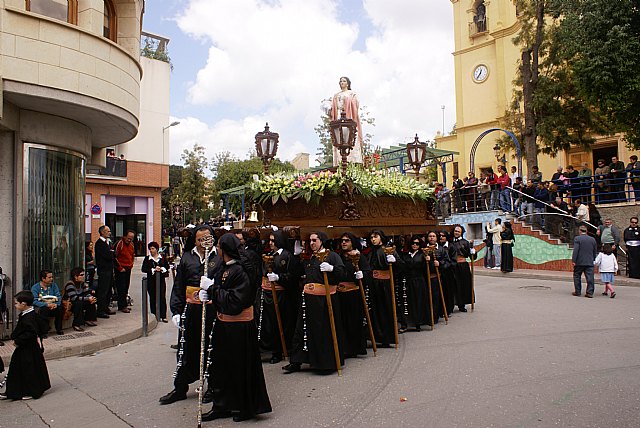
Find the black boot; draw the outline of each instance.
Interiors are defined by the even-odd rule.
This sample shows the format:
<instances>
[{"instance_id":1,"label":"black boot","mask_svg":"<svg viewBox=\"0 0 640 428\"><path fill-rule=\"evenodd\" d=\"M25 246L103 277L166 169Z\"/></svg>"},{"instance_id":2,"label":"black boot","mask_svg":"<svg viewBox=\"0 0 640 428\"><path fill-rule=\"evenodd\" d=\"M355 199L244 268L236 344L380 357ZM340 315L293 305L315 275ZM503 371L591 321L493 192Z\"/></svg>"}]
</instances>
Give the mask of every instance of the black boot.
<instances>
[{"instance_id":1,"label":"black boot","mask_svg":"<svg viewBox=\"0 0 640 428\"><path fill-rule=\"evenodd\" d=\"M281 368L286 372L289 373L297 372L301 370L301 364L299 363L292 363L288 364Z\"/></svg>"},{"instance_id":2,"label":"black boot","mask_svg":"<svg viewBox=\"0 0 640 428\"><path fill-rule=\"evenodd\" d=\"M203 396L203 398L202 402L205 404L212 403L213 401L214 395L213 397L213 392L211 389L207 389Z\"/></svg>"}]
</instances>

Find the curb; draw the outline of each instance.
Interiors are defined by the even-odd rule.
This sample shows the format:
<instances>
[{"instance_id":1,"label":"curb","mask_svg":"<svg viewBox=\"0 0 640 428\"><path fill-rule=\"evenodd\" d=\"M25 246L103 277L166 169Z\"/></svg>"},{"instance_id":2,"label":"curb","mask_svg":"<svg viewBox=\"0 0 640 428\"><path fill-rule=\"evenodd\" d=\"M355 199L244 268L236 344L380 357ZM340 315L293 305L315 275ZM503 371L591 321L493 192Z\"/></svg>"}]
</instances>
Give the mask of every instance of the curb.
<instances>
[{"instance_id":1,"label":"curb","mask_svg":"<svg viewBox=\"0 0 640 428\"><path fill-rule=\"evenodd\" d=\"M547 274L542 272L527 272L527 270L519 269L509 273L504 273L500 271L495 271L482 268L474 269L475 276L496 277L504 278L507 275L527 279L537 279L550 281L569 282L573 281L572 273L568 272L564 275L556 273L551 273ZM640 280L624 277L616 276L614 286L621 286L640 287ZM600 283L597 277L596 278L596 283Z\"/></svg>"}]
</instances>

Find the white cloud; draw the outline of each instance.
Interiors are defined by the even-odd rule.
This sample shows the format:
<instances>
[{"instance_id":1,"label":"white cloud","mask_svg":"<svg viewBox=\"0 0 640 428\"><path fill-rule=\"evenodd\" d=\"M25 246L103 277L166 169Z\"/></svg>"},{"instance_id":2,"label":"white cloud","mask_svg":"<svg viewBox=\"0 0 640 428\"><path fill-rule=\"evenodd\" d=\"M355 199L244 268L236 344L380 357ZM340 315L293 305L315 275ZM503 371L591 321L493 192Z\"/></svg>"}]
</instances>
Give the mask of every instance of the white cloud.
<instances>
[{"instance_id":1,"label":"white cloud","mask_svg":"<svg viewBox=\"0 0 640 428\"><path fill-rule=\"evenodd\" d=\"M454 101L452 13L449 0L364 0L363 9L367 15L357 22L344 23L339 2L324 0L288 0L272 1L250 0L191 0L176 21L183 32L210 45L208 63L196 73L187 99L212 117L210 124L194 118L180 119L183 123L172 132L172 161L178 159L184 145L192 145L196 139L210 151L230 150L243 157L253 145L253 137L269 120L273 130L281 134L279 157L290 160L296 152L305 151L315 155L317 140L312 128L320 121L319 102L337 92L339 75L349 75L362 105L366 106L376 121L376 127L369 130L374 136L373 143L384 147L408 141L417 132L422 140L431 139L442 126L442 104L447 108L447 129L452 126L455 109ZM366 38L364 51L353 50L360 28L373 28Z\"/></svg>"}]
</instances>

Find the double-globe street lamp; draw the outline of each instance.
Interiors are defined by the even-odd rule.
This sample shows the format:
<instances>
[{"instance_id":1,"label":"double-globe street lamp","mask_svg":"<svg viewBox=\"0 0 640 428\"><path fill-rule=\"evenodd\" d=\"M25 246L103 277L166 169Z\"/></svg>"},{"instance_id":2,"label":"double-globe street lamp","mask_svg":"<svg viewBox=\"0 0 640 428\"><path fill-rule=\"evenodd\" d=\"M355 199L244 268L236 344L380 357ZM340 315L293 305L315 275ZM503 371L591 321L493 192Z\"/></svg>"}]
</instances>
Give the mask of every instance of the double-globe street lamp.
<instances>
[{"instance_id":1,"label":"double-globe street lamp","mask_svg":"<svg viewBox=\"0 0 640 428\"><path fill-rule=\"evenodd\" d=\"M413 142L408 143L406 148L407 152L408 159L410 164L414 170L416 175L416 180L419 180L419 174L421 166L425 162L426 158L426 152L427 144L419 141L417 133Z\"/></svg>"},{"instance_id":2,"label":"double-globe street lamp","mask_svg":"<svg viewBox=\"0 0 640 428\"><path fill-rule=\"evenodd\" d=\"M265 175L269 175L269 165L275 156L277 151L279 138L279 134L269 131L268 123L266 123L264 131L258 132L255 136L255 144L258 157L263 161Z\"/></svg>"}]
</instances>

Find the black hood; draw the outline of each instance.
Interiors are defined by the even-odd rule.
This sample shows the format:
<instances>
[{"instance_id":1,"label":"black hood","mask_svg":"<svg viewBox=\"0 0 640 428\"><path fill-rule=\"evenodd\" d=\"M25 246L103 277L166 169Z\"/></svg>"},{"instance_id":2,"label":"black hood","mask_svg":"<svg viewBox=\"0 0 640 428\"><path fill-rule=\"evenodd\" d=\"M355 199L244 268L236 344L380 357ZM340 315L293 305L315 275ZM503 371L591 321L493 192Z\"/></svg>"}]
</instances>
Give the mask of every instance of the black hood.
<instances>
[{"instance_id":1,"label":"black hood","mask_svg":"<svg viewBox=\"0 0 640 428\"><path fill-rule=\"evenodd\" d=\"M219 239L219 244L221 251L229 257L236 260L240 260L240 252L239 254L240 241L234 234L230 233L226 233Z\"/></svg>"},{"instance_id":2,"label":"black hood","mask_svg":"<svg viewBox=\"0 0 640 428\"><path fill-rule=\"evenodd\" d=\"M285 249L287 245L287 237L286 235L282 230L272 231L271 235L273 235L275 242L274 241L275 246L279 249Z\"/></svg>"}]
</instances>

